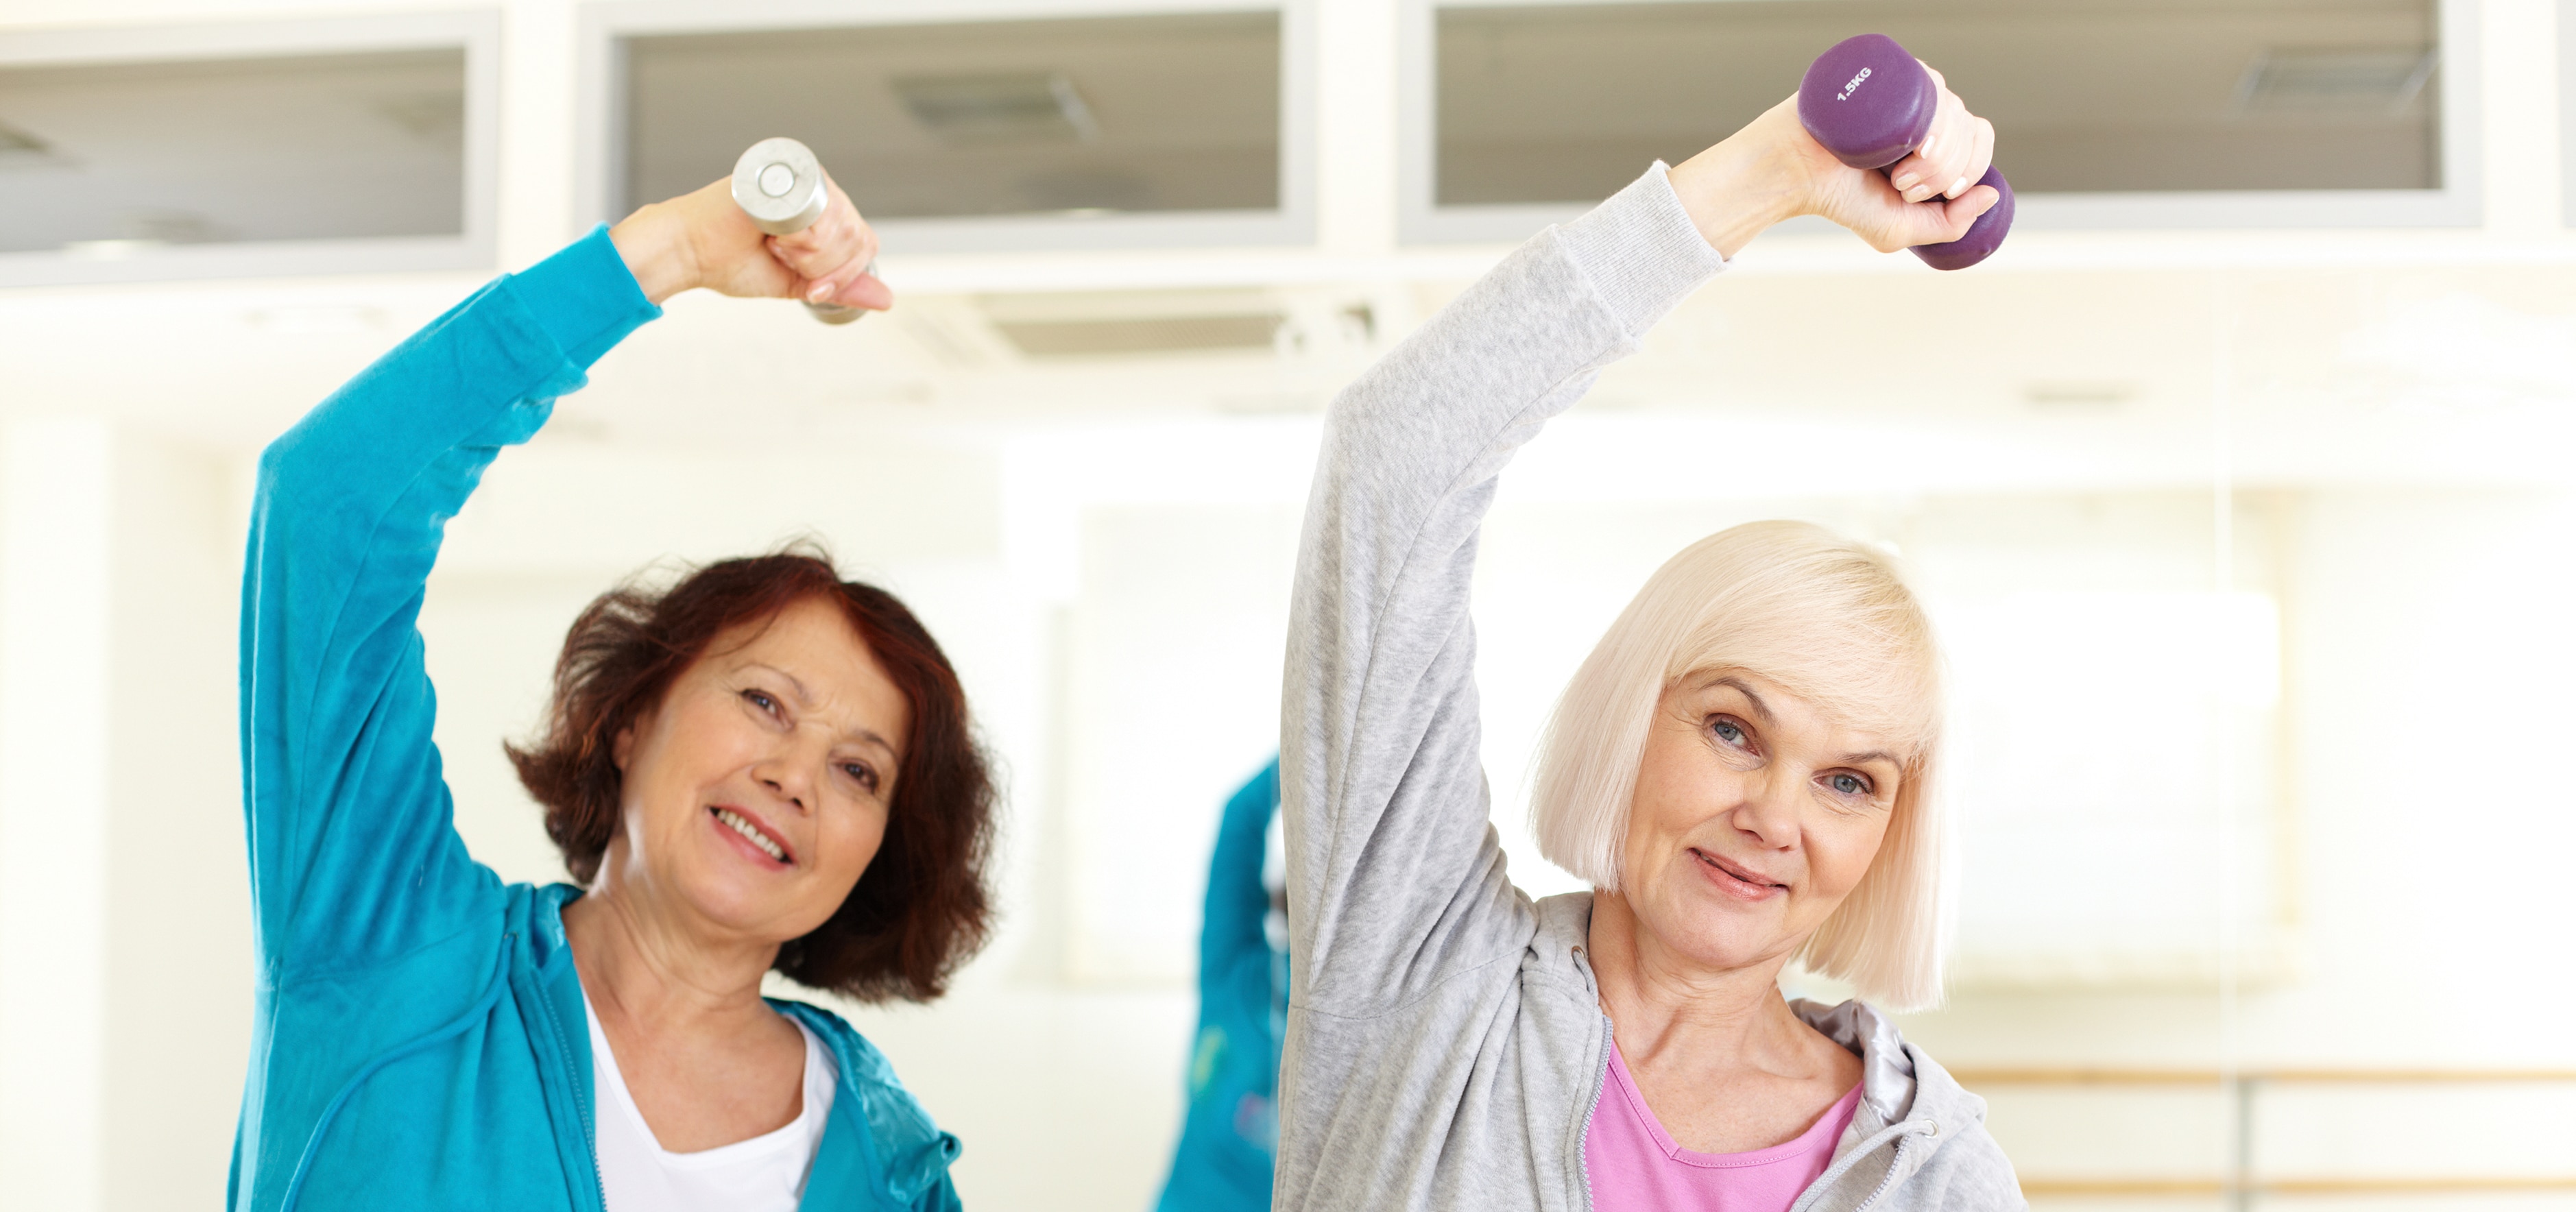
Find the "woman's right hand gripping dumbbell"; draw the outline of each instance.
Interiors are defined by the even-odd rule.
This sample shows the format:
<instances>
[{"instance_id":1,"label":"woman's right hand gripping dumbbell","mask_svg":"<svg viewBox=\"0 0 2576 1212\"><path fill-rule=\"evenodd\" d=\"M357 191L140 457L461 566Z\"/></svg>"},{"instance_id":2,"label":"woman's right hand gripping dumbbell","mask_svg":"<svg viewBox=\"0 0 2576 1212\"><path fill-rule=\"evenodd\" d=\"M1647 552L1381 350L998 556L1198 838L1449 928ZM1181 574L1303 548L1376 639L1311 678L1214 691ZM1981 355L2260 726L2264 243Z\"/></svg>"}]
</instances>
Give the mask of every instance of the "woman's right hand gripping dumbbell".
<instances>
[{"instance_id":1,"label":"woman's right hand gripping dumbbell","mask_svg":"<svg viewBox=\"0 0 2576 1212\"><path fill-rule=\"evenodd\" d=\"M735 297L789 298L882 311L892 307L892 291L868 271L878 252L878 237L837 184L829 184L829 202L822 216L805 229L786 236L765 235L735 201L729 179L638 210L611 228L610 237L647 297L656 304L681 291L702 287Z\"/></svg>"},{"instance_id":2,"label":"woman's right hand gripping dumbbell","mask_svg":"<svg viewBox=\"0 0 2576 1212\"><path fill-rule=\"evenodd\" d=\"M1850 168L1815 140L1801 122L1796 96L1783 100L1734 134L1670 170L1672 185L1701 233L1729 259L1764 228L1799 215L1817 214L1851 230L1881 252L1956 241L2001 197L1996 189L1977 183L1990 167L1995 143L1992 124L1972 114L1933 71L1939 101L1929 136L1920 149L1882 170Z\"/></svg>"}]
</instances>

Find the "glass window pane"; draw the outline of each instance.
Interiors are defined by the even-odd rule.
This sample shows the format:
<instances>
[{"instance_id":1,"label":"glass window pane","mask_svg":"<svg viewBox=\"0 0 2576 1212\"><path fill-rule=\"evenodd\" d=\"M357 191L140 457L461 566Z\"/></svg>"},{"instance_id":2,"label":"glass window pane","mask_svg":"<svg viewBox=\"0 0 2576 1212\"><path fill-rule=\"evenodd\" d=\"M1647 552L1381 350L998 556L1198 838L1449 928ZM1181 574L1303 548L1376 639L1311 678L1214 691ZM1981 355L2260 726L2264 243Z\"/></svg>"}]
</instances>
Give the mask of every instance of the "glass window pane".
<instances>
[{"instance_id":1,"label":"glass window pane","mask_svg":"<svg viewBox=\"0 0 2576 1212\"><path fill-rule=\"evenodd\" d=\"M626 38L625 204L686 192L728 173L741 150L761 138L784 134L806 142L865 212L876 218L1277 209L1280 204L1280 27L1276 12L648 36Z\"/></svg>"},{"instance_id":2,"label":"glass window pane","mask_svg":"<svg viewBox=\"0 0 2576 1212\"><path fill-rule=\"evenodd\" d=\"M201 61L0 68L0 253L61 250L103 256L165 245L455 235L464 234L466 52L460 48Z\"/></svg>"},{"instance_id":3,"label":"glass window pane","mask_svg":"<svg viewBox=\"0 0 2576 1212\"><path fill-rule=\"evenodd\" d=\"M1839 4L1751 0L1747 2L1441 9L1437 20L1437 204L1445 206L1593 201L1620 187L1650 158L1685 158L1795 91L1806 64L1831 44L1859 32L1884 32L1967 87L1973 106L1995 123L2005 171L2021 192L2439 189L2435 0L2338 0L2305 4L2156 0L2085 4L2032 0L1970 5L1921 1Z\"/></svg>"}]
</instances>

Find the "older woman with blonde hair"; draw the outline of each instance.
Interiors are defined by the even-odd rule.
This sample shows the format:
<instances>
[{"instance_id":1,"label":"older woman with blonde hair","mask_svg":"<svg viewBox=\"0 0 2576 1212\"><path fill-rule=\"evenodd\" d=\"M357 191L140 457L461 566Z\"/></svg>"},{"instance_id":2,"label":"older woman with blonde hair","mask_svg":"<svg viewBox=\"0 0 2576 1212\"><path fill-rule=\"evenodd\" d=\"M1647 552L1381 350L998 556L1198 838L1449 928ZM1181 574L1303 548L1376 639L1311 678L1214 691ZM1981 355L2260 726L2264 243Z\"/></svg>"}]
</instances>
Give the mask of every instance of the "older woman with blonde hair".
<instances>
[{"instance_id":1,"label":"older woman with blonde hair","mask_svg":"<svg viewBox=\"0 0 2576 1212\"><path fill-rule=\"evenodd\" d=\"M1481 777L1469 588L1481 520L1510 454L1757 233L1791 214L1823 213L1885 250L1957 239L1996 196L1982 185L1992 132L1944 88L1932 143L1882 175L1847 169L1808 138L1789 102L1672 170L1660 164L1584 218L1537 236L1336 400L1305 522L1282 715L1293 974L1281 1087L1277 1205L1286 1208L1722 1209L1731 1212L2020 1208L2013 1170L1982 1126L1983 1107L1868 1003L1789 1003L1778 976L1795 959L1889 1008L1923 1006L1939 997L1940 831L1930 790L1940 739L1938 656L1922 609L1886 556L1803 523L1757 523L1704 538L1658 570L1572 678L1547 736L1533 808L1541 852L1595 889L1534 902L1510 883ZM1750 451L1709 450L1711 479Z\"/></svg>"}]
</instances>

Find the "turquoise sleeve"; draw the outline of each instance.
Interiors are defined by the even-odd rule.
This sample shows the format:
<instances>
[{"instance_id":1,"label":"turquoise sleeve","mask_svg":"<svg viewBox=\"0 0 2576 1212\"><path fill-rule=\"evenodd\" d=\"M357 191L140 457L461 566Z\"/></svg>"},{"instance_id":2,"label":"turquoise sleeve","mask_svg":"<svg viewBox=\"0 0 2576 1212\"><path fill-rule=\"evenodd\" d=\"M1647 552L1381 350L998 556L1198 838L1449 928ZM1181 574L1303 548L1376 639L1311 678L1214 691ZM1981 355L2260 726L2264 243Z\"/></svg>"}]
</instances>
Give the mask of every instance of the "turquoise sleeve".
<instances>
[{"instance_id":1,"label":"turquoise sleeve","mask_svg":"<svg viewBox=\"0 0 2576 1212\"><path fill-rule=\"evenodd\" d=\"M1268 827L1279 803L1279 771L1276 759L1237 790L1226 805L1210 864L1200 947L1201 1020L1216 1020L1248 1039L1266 1035L1272 1000L1272 952L1264 925L1271 904L1262 880Z\"/></svg>"},{"instance_id":2,"label":"turquoise sleeve","mask_svg":"<svg viewBox=\"0 0 2576 1212\"><path fill-rule=\"evenodd\" d=\"M431 734L435 706L416 620L445 527L503 447L525 441L545 422L554 399L583 385L588 365L655 315L601 227L528 271L489 283L361 372L265 449L259 463L243 590L239 671L245 813L260 963L273 980L290 968L322 970L387 958L452 934L499 895L498 881L464 852Z\"/></svg>"}]
</instances>

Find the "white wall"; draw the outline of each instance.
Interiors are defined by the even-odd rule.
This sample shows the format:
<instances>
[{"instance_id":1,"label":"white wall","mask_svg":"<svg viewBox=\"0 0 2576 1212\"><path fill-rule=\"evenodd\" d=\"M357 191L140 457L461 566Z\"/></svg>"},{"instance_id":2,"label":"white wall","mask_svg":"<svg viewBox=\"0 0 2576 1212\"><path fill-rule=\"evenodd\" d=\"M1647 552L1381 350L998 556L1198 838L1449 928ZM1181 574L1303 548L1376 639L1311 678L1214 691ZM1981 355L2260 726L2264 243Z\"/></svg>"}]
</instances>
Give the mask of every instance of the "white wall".
<instances>
[{"instance_id":1,"label":"white wall","mask_svg":"<svg viewBox=\"0 0 2576 1212\"><path fill-rule=\"evenodd\" d=\"M0 552L0 1176L0 1203L13 1207L163 1207L216 1199L225 1181L250 1029L251 948L234 720L233 606L245 508L238 461L225 453L121 431L99 418L58 417L15 422L7 431L5 552Z\"/></svg>"}]
</instances>

